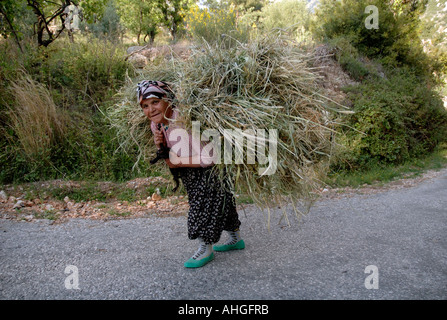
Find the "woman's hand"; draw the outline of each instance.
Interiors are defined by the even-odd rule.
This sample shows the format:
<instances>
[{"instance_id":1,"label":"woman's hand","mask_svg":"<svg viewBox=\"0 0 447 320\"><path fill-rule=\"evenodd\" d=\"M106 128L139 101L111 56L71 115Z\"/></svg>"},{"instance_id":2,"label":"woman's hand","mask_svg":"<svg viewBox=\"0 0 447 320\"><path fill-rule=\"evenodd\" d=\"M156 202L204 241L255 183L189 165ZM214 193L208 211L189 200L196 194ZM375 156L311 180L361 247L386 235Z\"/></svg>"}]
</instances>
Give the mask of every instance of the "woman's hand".
<instances>
[{"instance_id":1,"label":"woman's hand","mask_svg":"<svg viewBox=\"0 0 447 320\"><path fill-rule=\"evenodd\" d=\"M165 139L163 134L160 130L154 132L154 141L157 147L160 148L161 145L165 143Z\"/></svg>"},{"instance_id":2,"label":"woman's hand","mask_svg":"<svg viewBox=\"0 0 447 320\"><path fill-rule=\"evenodd\" d=\"M201 167L200 160L200 158L186 157L180 157L175 153L171 151L170 151L169 155L169 159L165 159L165 160L167 164L170 168L189 167Z\"/></svg>"},{"instance_id":3,"label":"woman's hand","mask_svg":"<svg viewBox=\"0 0 447 320\"><path fill-rule=\"evenodd\" d=\"M171 163L170 159L165 159L165 161L169 168L178 168L178 166L173 164L174 163Z\"/></svg>"}]
</instances>

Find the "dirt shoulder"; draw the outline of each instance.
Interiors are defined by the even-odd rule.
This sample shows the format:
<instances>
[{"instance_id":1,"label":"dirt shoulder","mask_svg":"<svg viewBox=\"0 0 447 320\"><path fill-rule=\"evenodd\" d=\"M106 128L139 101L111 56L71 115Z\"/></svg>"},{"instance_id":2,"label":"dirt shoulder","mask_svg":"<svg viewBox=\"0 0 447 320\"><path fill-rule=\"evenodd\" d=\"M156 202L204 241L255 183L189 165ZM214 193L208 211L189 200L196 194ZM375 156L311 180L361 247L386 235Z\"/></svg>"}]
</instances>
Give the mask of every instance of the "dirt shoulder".
<instances>
[{"instance_id":1,"label":"dirt shoulder","mask_svg":"<svg viewBox=\"0 0 447 320\"><path fill-rule=\"evenodd\" d=\"M393 190L413 187L423 182L440 176L444 173L447 172L447 168L441 168L443 169L432 170L428 170L421 174L416 177L406 177L400 178L390 182L384 183L378 182L371 185L365 184L358 188L347 187L339 188L325 188L320 190L319 195L323 198L336 198L347 197L355 195L363 194L367 195L384 192L391 190Z\"/></svg>"},{"instance_id":2,"label":"dirt shoulder","mask_svg":"<svg viewBox=\"0 0 447 320\"><path fill-rule=\"evenodd\" d=\"M177 216L186 215L188 208L188 201L186 195L179 193L174 195L162 196L162 191L167 189L172 182L161 177L149 177L147 178L138 178L124 183L102 182L88 182L56 180L15 185L5 185L0 188L0 218L31 221L35 219L47 219L54 223L59 223L72 218L103 219L117 219L134 217L161 216Z\"/></svg>"},{"instance_id":3,"label":"dirt shoulder","mask_svg":"<svg viewBox=\"0 0 447 320\"><path fill-rule=\"evenodd\" d=\"M121 184L109 182L96 182L92 185L87 182L56 180L15 185L5 185L0 187L0 219L6 219L32 221L36 219L48 219L50 223L61 223L73 218L95 219L104 220L158 216L165 217L186 216L189 208L187 196L183 193L171 194L159 191L168 189L172 182L162 177L150 177L146 178L138 178ZM447 168L439 170L430 170L417 177L399 179L385 184L379 183L372 185L364 185L358 188L345 187L341 188L323 188L318 191L319 198L326 199L342 198L362 194L368 195L392 190L413 187L424 181L434 178L446 172ZM74 195L79 197L79 190L83 191L84 198L95 197L100 199L86 200L71 199L69 195ZM74 193L75 189L78 193Z\"/></svg>"}]
</instances>

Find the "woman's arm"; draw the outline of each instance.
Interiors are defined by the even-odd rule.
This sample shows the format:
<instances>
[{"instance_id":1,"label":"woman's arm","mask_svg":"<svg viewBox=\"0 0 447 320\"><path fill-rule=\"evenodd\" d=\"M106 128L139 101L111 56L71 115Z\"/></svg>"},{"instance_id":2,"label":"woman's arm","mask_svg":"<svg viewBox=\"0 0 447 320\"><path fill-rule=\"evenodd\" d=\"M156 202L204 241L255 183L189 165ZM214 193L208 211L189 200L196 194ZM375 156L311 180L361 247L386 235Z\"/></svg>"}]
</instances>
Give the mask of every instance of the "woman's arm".
<instances>
[{"instance_id":1,"label":"woman's arm","mask_svg":"<svg viewBox=\"0 0 447 320\"><path fill-rule=\"evenodd\" d=\"M174 152L170 152L170 156L169 159L165 159L166 164L171 168L192 167L201 167L200 159L199 155L188 157L178 157Z\"/></svg>"}]
</instances>

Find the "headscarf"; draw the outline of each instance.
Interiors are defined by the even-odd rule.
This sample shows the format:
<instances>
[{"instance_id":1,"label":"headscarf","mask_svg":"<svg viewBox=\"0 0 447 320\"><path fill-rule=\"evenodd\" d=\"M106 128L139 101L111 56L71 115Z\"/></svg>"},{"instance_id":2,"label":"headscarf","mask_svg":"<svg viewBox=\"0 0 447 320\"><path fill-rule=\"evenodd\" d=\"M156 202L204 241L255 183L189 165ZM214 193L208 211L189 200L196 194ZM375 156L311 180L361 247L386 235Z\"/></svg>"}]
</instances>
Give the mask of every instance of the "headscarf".
<instances>
[{"instance_id":1,"label":"headscarf","mask_svg":"<svg viewBox=\"0 0 447 320\"><path fill-rule=\"evenodd\" d=\"M165 99L173 103L175 96L170 87L166 82L160 81L147 80L143 80L137 84L137 99L140 104L144 100L151 98Z\"/></svg>"}]
</instances>

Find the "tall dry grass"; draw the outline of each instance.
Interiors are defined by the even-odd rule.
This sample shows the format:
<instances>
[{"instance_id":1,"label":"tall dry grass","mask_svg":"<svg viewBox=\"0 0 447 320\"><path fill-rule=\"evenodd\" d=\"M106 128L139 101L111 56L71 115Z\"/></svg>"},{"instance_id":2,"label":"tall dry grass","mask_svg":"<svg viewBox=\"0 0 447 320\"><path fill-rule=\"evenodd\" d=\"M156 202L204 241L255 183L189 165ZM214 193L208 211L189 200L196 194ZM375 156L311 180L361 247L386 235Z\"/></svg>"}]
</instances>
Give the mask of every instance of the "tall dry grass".
<instances>
[{"instance_id":1,"label":"tall dry grass","mask_svg":"<svg viewBox=\"0 0 447 320\"><path fill-rule=\"evenodd\" d=\"M144 78L168 81L177 95L175 103L179 112L177 121L182 121L188 129L193 121L199 121L202 129L215 129L225 137L225 129L242 130L277 129L277 169L272 175L261 175L259 170L262 166L258 163L221 163L215 166L219 173L227 175L235 192L248 192L256 204L263 208L278 206L291 202L296 214L303 205L306 210L315 198L315 190L319 188L324 178L332 152L337 116L350 111L324 95L320 86L318 73L311 63L315 57L301 48L298 43L284 33L278 31L244 43L239 42L234 48L222 47L218 44L206 44L194 50L188 60L175 59L147 66L138 79L130 79L122 89L119 101L110 109L108 114L121 142L121 147L137 146L142 158L154 151L148 120L144 117L135 100L135 84ZM231 143L234 150L245 152L245 147L234 139Z\"/></svg>"},{"instance_id":2,"label":"tall dry grass","mask_svg":"<svg viewBox=\"0 0 447 320\"><path fill-rule=\"evenodd\" d=\"M14 101L13 105L7 107L10 126L14 133L7 138L12 139L18 139L19 144L27 157L33 159L49 152L51 145L60 139L65 135L67 126L67 119L64 115L63 110L57 108L49 91L46 86L33 80L25 71L17 80L11 81L9 89L14 97Z\"/></svg>"}]
</instances>

